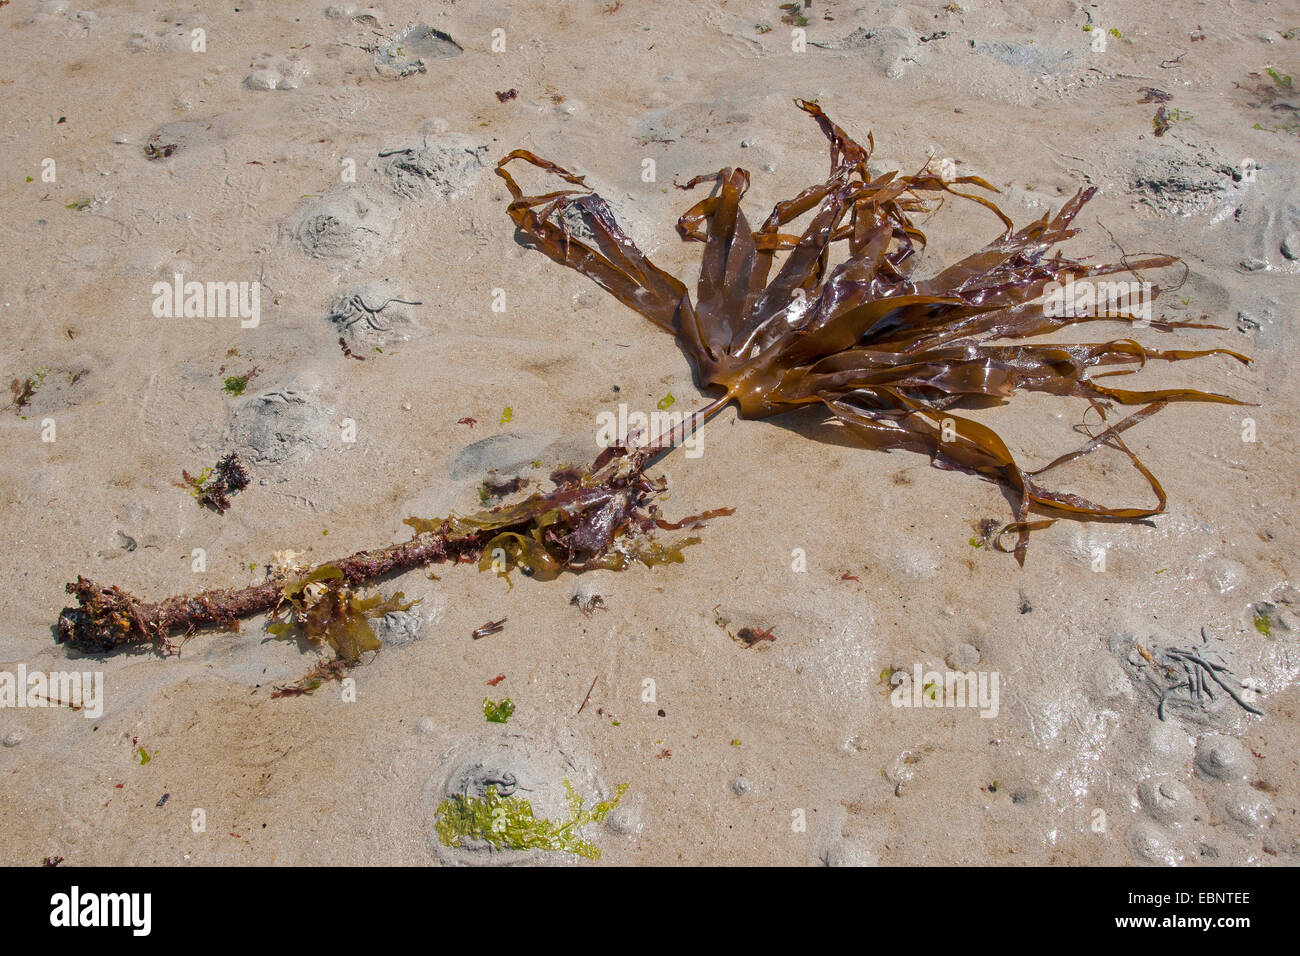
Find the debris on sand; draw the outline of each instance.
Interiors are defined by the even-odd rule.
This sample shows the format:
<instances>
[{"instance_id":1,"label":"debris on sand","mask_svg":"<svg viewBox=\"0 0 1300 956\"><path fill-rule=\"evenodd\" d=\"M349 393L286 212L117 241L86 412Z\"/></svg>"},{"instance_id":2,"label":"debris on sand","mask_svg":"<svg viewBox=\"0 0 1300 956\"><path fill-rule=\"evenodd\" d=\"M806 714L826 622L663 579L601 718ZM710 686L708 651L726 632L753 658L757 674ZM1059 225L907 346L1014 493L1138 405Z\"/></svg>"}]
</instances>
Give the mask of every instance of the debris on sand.
<instances>
[{"instance_id":1,"label":"debris on sand","mask_svg":"<svg viewBox=\"0 0 1300 956\"><path fill-rule=\"evenodd\" d=\"M381 75L398 79L427 72L428 61L457 57L463 52L462 47L447 34L424 24L417 24L399 32L374 51L375 70Z\"/></svg>"},{"instance_id":2,"label":"debris on sand","mask_svg":"<svg viewBox=\"0 0 1300 956\"><path fill-rule=\"evenodd\" d=\"M471 562L506 577L511 569L546 581L565 571L622 570L637 562L650 566L684 561L683 549L701 540L692 536L668 545L655 540L656 531L701 527L708 519L733 513L731 508L714 509L670 524L661 518L655 499L666 490L666 482L643 474L651 453L611 447L588 468L555 472L556 489L472 515L429 519L411 517L404 520L415 532L411 539L376 551L364 551L293 574L268 572L268 581L246 587L175 596L153 605L115 587L104 587L82 576L66 587L79 606L65 608L59 617L57 641L84 651L107 652L123 646L151 645L158 651L170 650L168 635L213 625L229 626L244 616L272 612L272 633L287 633L287 624L333 647L343 660L353 660L379 644L365 618L405 609L376 597L361 599L355 590L386 576L441 561Z\"/></svg>"},{"instance_id":3,"label":"debris on sand","mask_svg":"<svg viewBox=\"0 0 1300 956\"><path fill-rule=\"evenodd\" d=\"M230 497L247 487L250 482L250 476L236 453L230 452L216 463L215 468L204 468L197 477L182 469L182 476L198 503L220 513L225 513L231 506Z\"/></svg>"},{"instance_id":4,"label":"debris on sand","mask_svg":"<svg viewBox=\"0 0 1300 956\"><path fill-rule=\"evenodd\" d=\"M1195 723L1209 723L1225 717L1224 701L1229 699L1246 712L1262 716L1263 712L1255 703L1259 692L1250 679L1238 679L1206 630L1202 627L1199 645L1148 647L1139 642L1134 644L1135 653L1129 655L1129 663L1137 669L1139 678L1155 698L1158 718L1163 721L1171 713Z\"/></svg>"},{"instance_id":5,"label":"debris on sand","mask_svg":"<svg viewBox=\"0 0 1300 956\"><path fill-rule=\"evenodd\" d=\"M388 347L391 343L408 341L419 331L419 325L413 307L423 304L421 300L405 292L391 279L381 279L351 287L330 301L326 317L341 334L347 348L356 353L370 353L376 348Z\"/></svg>"},{"instance_id":6,"label":"debris on sand","mask_svg":"<svg viewBox=\"0 0 1300 956\"><path fill-rule=\"evenodd\" d=\"M499 633L504 630L504 626L508 619L504 618L497 621L490 621L476 629L471 634L472 639L477 640Z\"/></svg>"}]
</instances>

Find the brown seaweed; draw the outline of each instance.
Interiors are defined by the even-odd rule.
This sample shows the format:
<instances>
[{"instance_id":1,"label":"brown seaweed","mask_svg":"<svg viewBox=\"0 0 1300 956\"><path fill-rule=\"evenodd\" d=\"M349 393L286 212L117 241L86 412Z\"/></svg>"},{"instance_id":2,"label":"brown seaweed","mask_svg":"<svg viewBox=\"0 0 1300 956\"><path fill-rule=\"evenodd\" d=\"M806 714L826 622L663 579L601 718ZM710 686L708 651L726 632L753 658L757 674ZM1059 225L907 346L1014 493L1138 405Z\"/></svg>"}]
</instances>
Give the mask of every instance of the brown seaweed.
<instances>
[{"instance_id":1,"label":"brown seaweed","mask_svg":"<svg viewBox=\"0 0 1300 956\"><path fill-rule=\"evenodd\" d=\"M1080 344L1032 344L1021 341L1089 321L1139 322L1132 312L1104 315L1053 314L1040 302L1049 284L1169 266L1178 260L1161 255L1091 266L1051 251L1078 231L1070 226L1096 188L1081 190L1058 211L1018 230L994 202L968 189L998 190L974 175L946 179L931 171L871 175L867 167L874 141L859 145L812 101L795 102L816 121L830 145L830 176L777 205L756 230L740 207L750 181L747 170L728 168L692 179L683 189L710 182L713 191L682 214L676 227L684 240L704 244L695 302L684 284L653 264L619 226L605 201L581 177L522 148L506 155L496 166L512 197L508 210L523 241L590 278L679 341L693 359L702 386L724 390L693 422L735 400L743 416L761 418L807 406L820 406L876 449L924 451L937 467L966 471L1004 485L1014 498L1014 554L1023 565L1028 532L1051 521L1029 521L1030 510L1084 518L1132 520L1163 513L1167 497L1156 478L1127 446L1121 434L1175 400L1241 404L1231 397L1187 388L1130 390L1102 385L1097 379L1136 372L1153 359L1174 362L1215 354L1250 360L1230 349L1157 350L1127 338ZM1082 447L1033 471L1024 470L994 430L953 410L1007 401L1019 390L1085 398L1102 415L1114 403L1144 407L1105 428ZM1002 220L1003 233L983 248L924 280L911 275L927 239L911 218L947 194L980 203ZM1042 476L1103 446L1120 450L1148 483L1157 501L1152 505L1110 506L1045 486ZM522 160L576 187L526 197L507 167ZM1156 320L1143 323L1159 332L1214 326ZM800 235L784 233L782 228L807 212L814 215ZM576 215L587 226L581 239L570 230ZM848 255L831 269L832 250ZM1089 377L1089 369L1119 366Z\"/></svg>"},{"instance_id":2,"label":"brown seaweed","mask_svg":"<svg viewBox=\"0 0 1300 956\"><path fill-rule=\"evenodd\" d=\"M214 468L204 468L197 477L182 469L184 485L201 505L221 513L227 512L231 505L230 497L241 491L249 485L251 478L246 468L236 453L231 452L218 461Z\"/></svg>"},{"instance_id":3,"label":"brown seaweed","mask_svg":"<svg viewBox=\"0 0 1300 956\"><path fill-rule=\"evenodd\" d=\"M589 468L556 470L554 490L468 516L452 515L439 519L407 518L415 534L410 540L302 569L267 568L267 581L250 586L176 596L151 605L117 587L105 587L83 577L65 587L77 600L77 607L64 607L57 624L56 641L86 652L108 652L122 646L150 646L159 651L170 650L169 635L211 625L228 626L245 616L271 613L270 631L282 637L299 636L334 649L339 659L350 663L379 646L366 619L402 606L400 592L387 602L377 596L362 599L355 591L380 579L437 561L478 562L481 569L506 575L512 570L546 579L565 571L625 568L635 560L648 565L682 560L681 549L700 540L691 536L668 547L651 539L660 530L699 526L710 518L731 513L730 509L717 509L672 523L663 520L655 500L667 485L644 474L651 452L614 447L603 452Z\"/></svg>"}]
</instances>

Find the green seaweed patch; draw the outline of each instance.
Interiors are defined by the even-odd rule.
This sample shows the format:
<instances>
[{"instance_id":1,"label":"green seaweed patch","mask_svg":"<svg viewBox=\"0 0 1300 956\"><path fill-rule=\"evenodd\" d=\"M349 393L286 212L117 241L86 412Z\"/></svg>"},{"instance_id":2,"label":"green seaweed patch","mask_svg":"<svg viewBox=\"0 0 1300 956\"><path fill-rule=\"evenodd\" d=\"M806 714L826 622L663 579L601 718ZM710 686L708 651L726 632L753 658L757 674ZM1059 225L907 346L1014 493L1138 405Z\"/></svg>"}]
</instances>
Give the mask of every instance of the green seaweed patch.
<instances>
[{"instance_id":1,"label":"green seaweed patch","mask_svg":"<svg viewBox=\"0 0 1300 956\"><path fill-rule=\"evenodd\" d=\"M487 722L506 724L515 711L515 705L511 699L507 697L499 702L494 702L485 697L483 703L483 711Z\"/></svg>"},{"instance_id":2,"label":"green seaweed patch","mask_svg":"<svg viewBox=\"0 0 1300 956\"><path fill-rule=\"evenodd\" d=\"M1272 621L1267 615L1256 615L1253 622L1256 630L1264 636L1271 636Z\"/></svg>"},{"instance_id":3,"label":"green seaweed patch","mask_svg":"<svg viewBox=\"0 0 1300 956\"><path fill-rule=\"evenodd\" d=\"M1272 67L1267 67L1266 71L1278 87L1283 89L1290 90L1293 86L1293 79L1291 75L1281 74Z\"/></svg>"},{"instance_id":4,"label":"green seaweed patch","mask_svg":"<svg viewBox=\"0 0 1300 956\"><path fill-rule=\"evenodd\" d=\"M595 844L581 836L579 831L588 824L603 821L618 805L629 785L624 783L618 785L613 799L598 803L589 809L566 778L563 783L569 808L569 819L562 821L537 819L529 801L519 797L501 797L495 785L487 786L483 797L457 795L442 801L437 808L436 832L443 846L461 849L468 842L485 842L498 849L522 851L533 850L563 851L592 859L600 858L601 851Z\"/></svg>"},{"instance_id":5,"label":"green seaweed patch","mask_svg":"<svg viewBox=\"0 0 1300 956\"><path fill-rule=\"evenodd\" d=\"M254 366L242 375L227 375L223 377L223 390L229 394L236 397L243 395L249 384L263 371L258 367ZM227 367L223 365L216 374L223 375Z\"/></svg>"},{"instance_id":6,"label":"green seaweed patch","mask_svg":"<svg viewBox=\"0 0 1300 956\"><path fill-rule=\"evenodd\" d=\"M244 375L236 375L226 376L223 380L223 390L232 395L237 397L242 395L246 389L249 382L250 376L246 374Z\"/></svg>"},{"instance_id":7,"label":"green seaweed patch","mask_svg":"<svg viewBox=\"0 0 1300 956\"><path fill-rule=\"evenodd\" d=\"M206 494L206 486L213 473L213 467L203 467L197 476L191 474L186 470L182 470L182 475L185 482L189 487L191 496L201 501Z\"/></svg>"}]
</instances>

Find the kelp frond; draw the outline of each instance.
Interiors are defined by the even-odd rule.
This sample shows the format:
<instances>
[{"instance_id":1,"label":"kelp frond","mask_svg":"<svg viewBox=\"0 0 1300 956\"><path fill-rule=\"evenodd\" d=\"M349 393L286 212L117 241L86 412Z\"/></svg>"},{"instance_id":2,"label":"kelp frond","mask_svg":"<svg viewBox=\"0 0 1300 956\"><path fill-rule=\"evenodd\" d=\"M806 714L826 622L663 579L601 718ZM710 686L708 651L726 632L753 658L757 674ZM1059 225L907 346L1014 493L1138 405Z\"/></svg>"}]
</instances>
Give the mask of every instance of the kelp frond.
<instances>
[{"instance_id":1,"label":"kelp frond","mask_svg":"<svg viewBox=\"0 0 1300 956\"><path fill-rule=\"evenodd\" d=\"M285 584L282 591L283 602L273 612L267 627L269 633L284 639L303 639L314 644L333 648L338 660L350 665L360 661L364 653L379 651L382 645L368 621L391 612L407 610L420 601L405 601L401 590L386 598L380 593L363 599L346 585L344 573L338 565L328 564L317 568L303 577Z\"/></svg>"},{"instance_id":2,"label":"kelp frond","mask_svg":"<svg viewBox=\"0 0 1300 956\"><path fill-rule=\"evenodd\" d=\"M746 170L727 168L690 180L683 189L711 182L713 191L681 215L677 227L684 240L703 243L703 260L694 303L685 285L650 262L618 225L605 201L586 187L584 178L526 150L514 150L496 166L511 194L508 213L524 239L556 261L592 278L624 303L678 338L694 359L702 384L726 390L710 409L734 399L743 415L761 417L818 404L875 448L922 450L940 467L961 469L1001 483L1014 492L1017 559L1023 564L1028 531L1045 523L1028 520L1031 509L1082 517L1132 519L1160 514L1167 499L1158 481L1128 448L1121 434L1174 400L1241 404L1228 396L1186 388L1130 390L1104 386L1097 379L1137 371L1150 360L1179 361L1215 354L1250 361L1231 349L1160 351L1126 338L1083 344L1032 344L1019 342L1089 321L1139 322L1133 313L1082 315L1045 308L1041 300L1051 284L1173 265L1174 257L1154 256L1091 266L1050 251L1077 233L1071 224L1096 188L1081 190L1059 210L1018 230L994 202L967 189L997 190L978 176L945 179L934 172L869 174L872 140L862 147L812 102L796 101L818 124L830 145L830 176L777 205L756 230L740 207L750 179ZM1018 390L1084 398L1103 414L1112 403L1145 407L1106 428L1083 447L1035 471L1023 470L995 431L951 410L978 401L1006 401ZM926 280L911 275L926 238L910 218L946 193L979 203L999 217L1004 231L988 245ZM1041 484L1041 476L1104 445L1123 452L1155 493L1155 505L1112 508ZM522 159L575 187L526 197L506 167ZM781 228L810 211L812 219L799 236ZM1146 321L1156 331L1214 326ZM848 252L846 260L830 268L832 249ZM570 230L576 216L586 225L581 239ZM1119 366L1089 377L1090 369ZM775 271L777 253L788 253Z\"/></svg>"}]
</instances>

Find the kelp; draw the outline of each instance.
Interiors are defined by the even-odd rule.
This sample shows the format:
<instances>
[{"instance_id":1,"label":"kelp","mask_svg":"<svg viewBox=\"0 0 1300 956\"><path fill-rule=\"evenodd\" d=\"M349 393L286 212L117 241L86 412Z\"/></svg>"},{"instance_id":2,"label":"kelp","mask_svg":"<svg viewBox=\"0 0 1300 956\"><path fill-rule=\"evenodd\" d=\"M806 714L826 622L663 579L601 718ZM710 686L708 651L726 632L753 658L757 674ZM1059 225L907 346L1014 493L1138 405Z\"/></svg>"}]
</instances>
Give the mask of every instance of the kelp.
<instances>
[{"instance_id":1,"label":"kelp","mask_svg":"<svg viewBox=\"0 0 1300 956\"><path fill-rule=\"evenodd\" d=\"M87 652L107 652L125 645L170 650L169 635L282 609L274 624L314 625L321 641L351 657L373 646L356 620L379 608L354 593L364 585L435 561L470 562L508 577L512 569L544 580L566 572L679 562L696 536L668 544L653 540L656 532L697 526L732 509L716 509L669 524L654 503L665 484L644 474L648 464L700 422L734 400L743 416L762 418L806 407L821 408L872 448L925 452L936 467L961 470L1005 486L1013 499L1013 520L985 538L997 545L1013 534L1015 558L1023 565L1029 532L1049 525L1056 517L1031 519L1031 512L1095 519L1135 520L1163 513L1165 491L1122 436L1175 400L1242 404L1232 397L1189 388L1126 390L1100 380L1138 372L1150 361L1178 362L1222 353L1246 364L1249 358L1229 349L1158 350L1128 338L1073 344L1027 342L1076 324L1103 320L1142 324L1159 333L1219 326L1141 318L1131 313L1088 315L1043 307L1048 285L1173 265L1171 256L1150 256L1088 265L1052 251L1077 233L1071 225L1096 189L1082 189L1058 210L1018 229L993 201L971 190L997 191L979 176L945 178L931 171L870 175L871 139L863 147L829 119L816 102L796 101L829 140L830 174L774 208L755 230L741 208L750 174L728 167L688 181L684 190L711 182L712 192L685 211L676 224L683 239L704 245L695 301L682 282L654 265L618 225L605 201L579 176L524 149L509 153L496 166L512 197L507 210L523 239L560 263L588 276L676 339L693 359L701 384L723 393L654 444L641 449L609 448L588 468L556 471L553 490L471 515L406 519L415 532L411 540L318 565L331 571L295 592L285 575L270 572L263 583L176 596L154 604L82 577L66 586L78 603L61 611L55 640ZM1101 430L1080 447L1035 470L1023 469L996 431L957 411L1008 400L1025 390L1086 400L1101 418ZM998 217L1003 232L982 248L925 280L912 275L927 239L911 218L950 194L979 204ZM1155 505L1106 505L1046 486L1044 476L1105 446L1120 451L1149 485ZM526 197L506 167L520 159L576 187ZM1107 417L1114 404L1142 406L1116 422ZM782 230L807 213L812 219L799 235ZM300 599L310 584L323 585L309 606Z\"/></svg>"},{"instance_id":2,"label":"kelp","mask_svg":"<svg viewBox=\"0 0 1300 956\"><path fill-rule=\"evenodd\" d=\"M1023 565L1029 531L1052 522L1028 520L1031 510L1083 518L1134 520L1162 513L1167 502L1162 486L1120 436L1174 400L1240 404L1231 397L1188 388L1129 390L1105 386L1098 379L1137 372L1150 360L1176 362L1220 353L1247 363L1249 358L1228 349L1158 351L1128 338L1081 344L1030 344L1022 341L1092 321L1139 322L1132 312L1104 315L1054 314L1040 302L1050 284L1170 266L1178 260L1158 255L1092 266L1051 251L1078 232L1071 225L1096 189L1082 189L1059 209L1018 230L993 201L970 190L998 191L979 176L945 178L933 172L871 174L867 166L875 142L857 143L813 102L796 100L830 142L830 175L776 206L756 230L740 206L751 180L746 169L724 168L684 183L683 190L710 183L713 191L678 218L681 238L704 245L695 301L683 283L653 264L619 226L604 199L587 187L584 178L521 148L503 157L496 166L512 197L507 210L524 241L591 279L675 338L693 360L702 385L725 392L692 420L712 414L733 400L746 417L762 418L809 406L822 408L874 449L923 451L937 467L966 471L1008 487L1014 501L1014 518L1002 531L1016 534L1014 554ZM1145 407L1106 427L1083 447L1031 472L1022 468L996 431L953 409L1008 401L1018 390L1084 398L1103 416L1114 403ZM981 204L999 218L1003 232L983 248L924 280L912 275L927 238L912 220L947 194ZM1156 499L1155 505L1108 506L1045 486L1042 476L1103 446L1120 450L1147 482ZM577 188L526 196L507 167L523 160ZM1143 323L1160 332L1219 326L1149 320ZM781 230L808 212L812 220L798 236ZM576 220L585 224L580 238L571 229ZM832 269L832 252L847 253Z\"/></svg>"},{"instance_id":3,"label":"kelp","mask_svg":"<svg viewBox=\"0 0 1300 956\"><path fill-rule=\"evenodd\" d=\"M356 664L366 652L376 652L383 647L368 621L391 612L408 610L420 600L404 602L401 590L386 599L381 593L362 598L344 583L344 572L336 565L323 565L297 580L285 584L282 590L282 602L273 612L266 630L278 638L301 639L319 646L327 645L334 650L337 659L347 664Z\"/></svg>"},{"instance_id":4,"label":"kelp","mask_svg":"<svg viewBox=\"0 0 1300 956\"><path fill-rule=\"evenodd\" d=\"M404 521L418 532L432 532L460 536L472 534L487 535L478 560L479 570L492 570L509 580L509 572L514 569L539 580L552 580L563 571L622 570L635 560L649 567L684 561L683 549L701 540L693 535L669 545L652 539L654 532L699 526L711 518L732 514L732 508L715 509L672 523L663 520L654 499L666 489L665 479L648 477L643 471L653 452L649 448L631 452L619 447L608 449L584 472L564 468L551 474L556 490L543 494L538 492L519 502L468 516L455 515L433 521L411 517Z\"/></svg>"},{"instance_id":5,"label":"kelp","mask_svg":"<svg viewBox=\"0 0 1300 956\"><path fill-rule=\"evenodd\" d=\"M652 539L660 531L699 527L709 519L732 513L730 508L715 509L674 522L664 521L655 500L666 488L665 480L644 474L652 451L613 447L603 452L589 468L563 468L551 474L554 490L469 515L430 519L411 517L404 522L415 532L410 540L306 568L267 565L265 582L242 588L217 589L149 604L117 587L105 587L83 577L65 587L77 600L77 606L63 608L56 626L56 641L86 652L108 652L122 646L150 646L159 651L170 651L169 635L211 625L231 627L241 617L270 612L269 631L281 637L300 637L334 650L341 661L353 662L380 645L368 622L372 617L402 608L400 592L391 598L357 596L357 590L379 579L431 563L449 561L472 563L507 576L511 569L543 579L600 568L618 570L637 560L649 566L682 560L682 549L700 540L693 536L669 545Z\"/></svg>"}]
</instances>

